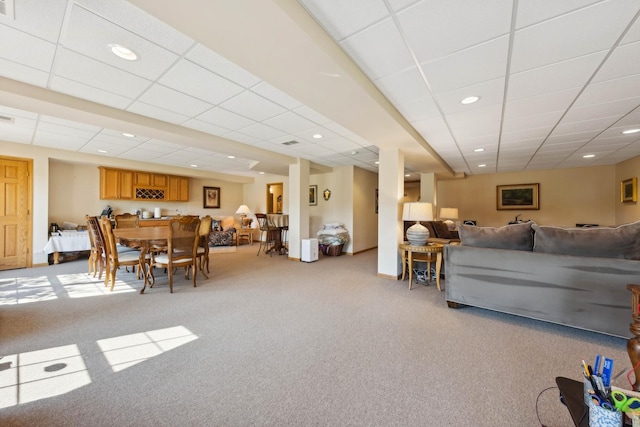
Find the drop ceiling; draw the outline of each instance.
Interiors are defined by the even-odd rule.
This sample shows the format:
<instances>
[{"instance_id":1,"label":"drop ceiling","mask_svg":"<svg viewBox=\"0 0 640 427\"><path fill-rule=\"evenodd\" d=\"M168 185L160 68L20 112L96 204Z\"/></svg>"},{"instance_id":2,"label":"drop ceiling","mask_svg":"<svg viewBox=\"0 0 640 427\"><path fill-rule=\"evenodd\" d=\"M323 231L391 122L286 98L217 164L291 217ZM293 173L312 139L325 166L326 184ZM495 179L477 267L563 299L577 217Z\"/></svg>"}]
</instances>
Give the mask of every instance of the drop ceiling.
<instances>
[{"instance_id":1,"label":"drop ceiling","mask_svg":"<svg viewBox=\"0 0 640 427\"><path fill-rule=\"evenodd\" d=\"M600 1L552 0L524 1L299 0L180 1L132 0L13 0L13 16L0 16L0 115L12 120L0 122L0 140L248 177L264 172L285 174L298 157L310 160L315 172L350 164L376 172L379 150L398 148L405 153L407 173L432 172L446 176L614 164L640 154L640 133L623 135L622 131L640 127L640 4L635 0ZM140 56L135 62L113 56L107 45L115 43L128 47ZM466 106L459 101L472 94L480 99Z\"/></svg>"}]
</instances>

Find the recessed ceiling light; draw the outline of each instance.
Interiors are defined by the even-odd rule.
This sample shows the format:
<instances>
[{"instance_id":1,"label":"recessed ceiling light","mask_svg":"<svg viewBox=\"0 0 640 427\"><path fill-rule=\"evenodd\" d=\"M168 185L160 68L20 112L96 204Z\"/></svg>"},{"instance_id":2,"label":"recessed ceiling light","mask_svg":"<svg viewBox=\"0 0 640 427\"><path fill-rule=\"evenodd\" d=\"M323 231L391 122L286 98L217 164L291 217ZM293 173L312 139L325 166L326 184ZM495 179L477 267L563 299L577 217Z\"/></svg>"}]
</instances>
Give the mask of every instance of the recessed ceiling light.
<instances>
[{"instance_id":1,"label":"recessed ceiling light","mask_svg":"<svg viewBox=\"0 0 640 427\"><path fill-rule=\"evenodd\" d=\"M476 102L481 98L477 96L470 96L461 100L460 103L467 105L467 104L471 104Z\"/></svg>"},{"instance_id":2,"label":"recessed ceiling light","mask_svg":"<svg viewBox=\"0 0 640 427\"><path fill-rule=\"evenodd\" d=\"M355 155L359 153L357 151L353 151L352 150L351 155Z\"/></svg>"},{"instance_id":3,"label":"recessed ceiling light","mask_svg":"<svg viewBox=\"0 0 640 427\"><path fill-rule=\"evenodd\" d=\"M228 155L227 158L230 159L235 159L235 156L231 155Z\"/></svg>"},{"instance_id":4,"label":"recessed ceiling light","mask_svg":"<svg viewBox=\"0 0 640 427\"><path fill-rule=\"evenodd\" d=\"M486 164L479 164L478 167L482 167L480 168L486 167Z\"/></svg>"},{"instance_id":5,"label":"recessed ceiling light","mask_svg":"<svg viewBox=\"0 0 640 427\"><path fill-rule=\"evenodd\" d=\"M260 175L264 175L266 173L262 171L259 172Z\"/></svg>"},{"instance_id":6,"label":"recessed ceiling light","mask_svg":"<svg viewBox=\"0 0 640 427\"><path fill-rule=\"evenodd\" d=\"M323 135L319 134L314 134L312 137L315 139L322 139L323 137Z\"/></svg>"},{"instance_id":7,"label":"recessed ceiling light","mask_svg":"<svg viewBox=\"0 0 640 427\"><path fill-rule=\"evenodd\" d=\"M581 156L586 159L587 158L594 158L595 156L595 154L588 154Z\"/></svg>"},{"instance_id":8,"label":"recessed ceiling light","mask_svg":"<svg viewBox=\"0 0 640 427\"><path fill-rule=\"evenodd\" d=\"M624 134L632 134L640 132L640 128L635 128L633 129L629 129L622 132Z\"/></svg>"},{"instance_id":9,"label":"recessed ceiling light","mask_svg":"<svg viewBox=\"0 0 640 427\"><path fill-rule=\"evenodd\" d=\"M379 161L375 161L374 164L378 165L380 162Z\"/></svg>"},{"instance_id":10,"label":"recessed ceiling light","mask_svg":"<svg viewBox=\"0 0 640 427\"><path fill-rule=\"evenodd\" d=\"M96 151L100 152L98 153L108 153L108 151L100 149Z\"/></svg>"},{"instance_id":11,"label":"recessed ceiling light","mask_svg":"<svg viewBox=\"0 0 640 427\"><path fill-rule=\"evenodd\" d=\"M191 164L190 167L195 168L197 168L199 166L195 164Z\"/></svg>"},{"instance_id":12,"label":"recessed ceiling light","mask_svg":"<svg viewBox=\"0 0 640 427\"><path fill-rule=\"evenodd\" d=\"M134 138L135 136L134 134L128 133L122 133L123 136L130 138Z\"/></svg>"},{"instance_id":13,"label":"recessed ceiling light","mask_svg":"<svg viewBox=\"0 0 640 427\"><path fill-rule=\"evenodd\" d=\"M475 151L473 152L483 152L484 150L484 148L478 148L473 150Z\"/></svg>"},{"instance_id":14,"label":"recessed ceiling light","mask_svg":"<svg viewBox=\"0 0 640 427\"><path fill-rule=\"evenodd\" d=\"M410 175L412 174L406 174L403 176L408 177L412 176Z\"/></svg>"},{"instance_id":15,"label":"recessed ceiling light","mask_svg":"<svg viewBox=\"0 0 640 427\"><path fill-rule=\"evenodd\" d=\"M110 49L112 53L121 58L130 61L134 61L138 59L137 54L128 48L118 44L108 44L108 48Z\"/></svg>"}]
</instances>

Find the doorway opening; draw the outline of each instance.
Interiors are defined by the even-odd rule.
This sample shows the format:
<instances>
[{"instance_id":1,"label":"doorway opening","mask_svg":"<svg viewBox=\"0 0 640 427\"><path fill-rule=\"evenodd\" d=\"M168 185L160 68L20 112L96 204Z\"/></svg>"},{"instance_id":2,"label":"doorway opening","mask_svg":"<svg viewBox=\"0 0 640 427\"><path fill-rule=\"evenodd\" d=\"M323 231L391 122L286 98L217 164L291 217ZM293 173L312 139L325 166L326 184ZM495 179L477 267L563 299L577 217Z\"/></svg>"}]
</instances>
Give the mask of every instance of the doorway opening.
<instances>
[{"instance_id":1,"label":"doorway opening","mask_svg":"<svg viewBox=\"0 0 640 427\"><path fill-rule=\"evenodd\" d=\"M268 183L266 186L267 213L271 213L280 214L283 212L283 182L277 183Z\"/></svg>"}]
</instances>

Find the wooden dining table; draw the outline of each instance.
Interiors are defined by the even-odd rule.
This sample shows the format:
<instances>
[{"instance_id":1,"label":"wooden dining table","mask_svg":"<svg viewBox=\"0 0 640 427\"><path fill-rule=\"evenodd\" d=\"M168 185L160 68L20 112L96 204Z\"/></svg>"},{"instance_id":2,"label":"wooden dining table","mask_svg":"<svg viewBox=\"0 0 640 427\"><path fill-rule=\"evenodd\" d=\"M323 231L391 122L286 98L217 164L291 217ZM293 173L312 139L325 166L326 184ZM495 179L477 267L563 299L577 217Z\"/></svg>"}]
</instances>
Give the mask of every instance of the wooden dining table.
<instances>
[{"instance_id":1,"label":"wooden dining table","mask_svg":"<svg viewBox=\"0 0 640 427\"><path fill-rule=\"evenodd\" d=\"M271 227L275 228L277 232L274 237L275 237L275 245L269 251L274 251L280 254L288 254L288 249L284 243L286 240L283 235L288 231L289 219L288 214L267 214L267 220Z\"/></svg>"},{"instance_id":2,"label":"wooden dining table","mask_svg":"<svg viewBox=\"0 0 640 427\"><path fill-rule=\"evenodd\" d=\"M148 280L149 274L148 265L146 262L146 256L151 247L166 247L168 244L169 228L165 226L163 227L117 228L113 230L114 235L118 242L124 246L140 248L140 264L143 276L144 283L140 293L144 293Z\"/></svg>"}]
</instances>

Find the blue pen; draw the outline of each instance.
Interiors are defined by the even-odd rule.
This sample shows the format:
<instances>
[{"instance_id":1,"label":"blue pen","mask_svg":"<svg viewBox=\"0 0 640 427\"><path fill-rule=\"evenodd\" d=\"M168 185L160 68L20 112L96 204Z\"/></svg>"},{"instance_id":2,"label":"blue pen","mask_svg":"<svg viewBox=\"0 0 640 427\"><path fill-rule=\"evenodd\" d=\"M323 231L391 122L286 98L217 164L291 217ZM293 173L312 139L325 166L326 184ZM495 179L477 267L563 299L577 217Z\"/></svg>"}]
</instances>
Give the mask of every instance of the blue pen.
<instances>
[{"instance_id":1,"label":"blue pen","mask_svg":"<svg viewBox=\"0 0 640 427\"><path fill-rule=\"evenodd\" d=\"M598 354L597 353L595 360L594 367L593 371L595 375L600 376L600 366L601 356Z\"/></svg>"},{"instance_id":2,"label":"blue pen","mask_svg":"<svg viewBox=\"0 0 640 427\"><path fill-rule=\"evenodd\" d=\"M609 387L610 386L610 382L613 369L613 360L605 357L604 361L602 375L602 379L605 387Z\"/></svg>"}]
</instances>

